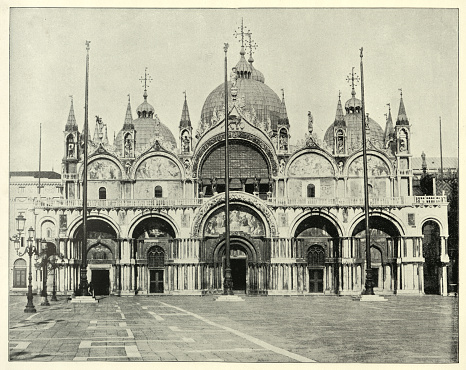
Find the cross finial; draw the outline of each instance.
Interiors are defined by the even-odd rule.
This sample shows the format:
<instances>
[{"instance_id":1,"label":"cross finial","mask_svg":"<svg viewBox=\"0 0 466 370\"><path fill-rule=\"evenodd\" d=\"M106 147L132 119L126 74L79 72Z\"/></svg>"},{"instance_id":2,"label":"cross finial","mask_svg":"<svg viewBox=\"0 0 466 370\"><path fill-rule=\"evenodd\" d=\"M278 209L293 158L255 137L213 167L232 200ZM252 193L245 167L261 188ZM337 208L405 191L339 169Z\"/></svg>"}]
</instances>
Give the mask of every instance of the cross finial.
<instances>
[{"instance_id":1,"label":"cross finial","mask_svg":"<svg viewBox=\"0 0 466 370\"><path fill-rule=\"evenodd\" d=\"M397 89L400 91L400 95L402 99L402 88Z\"/></svg>"},{"instance_id":2,"label":"cross finial","mask_svg":"<svg viewBox=\"0 0 466 370\"><path fill-rule=\"evenodd\" d=\"M250 30L248 30L248 32L244 33L248 36L248 40L247 41L249 50L250 58L251 60L253 57L253 50L257 49L258 46L254 40L252 40L252 34Z\"/></svg>"},{"instance_id":3,"label":"cross finial","mask_svg":"<svg viewBox=\"0 0 466 370\"><path fill-rule=\"evenodd\" d=\"M360 80L359 76L354 72L355 67L352 67L352 71L350 75L346 78L347 82L352 86L352 95L354 96L356 94L354 89L357 84Z\"/></svg>"},{"instance_id":4,"label":"cross finial","mask_svg":"<svg viewBox=\"0 0 466 370\"><path fill-rule=\"evenodd\" d=\"M389 107L389 112L391 109L390 103L385 104Z\"/></svg>"},{"instance_id":5,"label":"cross finial","mask_svg":"<svg viewBox=\"0 0 466 370\"><path fill-rule=\"evenodd\" d=\"M147 72L147 67L145 68L145 72L144 79L142 76L140 79L141 82L145 81L144 82L144 90L146 90L149 85L148 83L152 82L152 78L151 77Z\"/></svg>"},{"instance_id":6,"label":"cross finial","mask_svg":"<svg viewBox=\"0 0 466 370\"><path fill-rule=\"evenodd\" d=\"M235 30L234 34L233 34L235 38L239 38L237 37L241 36L241 43L242 49L244 46L244 32L243 17L241 20L241 26L237 28L241 31L239 33L238 30Z\"/></svg>"}]
</instances>

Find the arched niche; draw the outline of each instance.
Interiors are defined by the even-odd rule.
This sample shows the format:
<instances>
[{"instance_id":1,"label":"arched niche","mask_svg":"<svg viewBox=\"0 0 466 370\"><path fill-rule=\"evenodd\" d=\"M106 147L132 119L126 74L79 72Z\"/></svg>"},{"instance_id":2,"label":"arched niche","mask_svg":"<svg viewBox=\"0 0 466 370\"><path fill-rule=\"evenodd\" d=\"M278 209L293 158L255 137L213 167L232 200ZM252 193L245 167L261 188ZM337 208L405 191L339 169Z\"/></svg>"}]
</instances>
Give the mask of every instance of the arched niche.
<instances>
[{"instance_id":1,"label":"arched niche","mask_svg":"<svg viewBox=\"0 0 466 370\"><path fill-rule=\"evenodd\" d=\"M335 171L333 166L331 162L326 158L319 154L315 153L306 153L293 160L293 162L289 165L288 170L288 177L309 177L313 178L320 177L335 177Z\"/></svg>"},{"instance_id":2,"label":"arched niche","mask_svg":"<svg viewBox=\"0 0 466 370\"><path fill-rule=\"evenodd\" d=\"M108 223L107 221L99 219L87 219L87 225L88 239L113 239L117 238L117 233L113 226ZM75 239L82 239L83 235L83 228L81 223L76 229L74 236Z\"/></svg>"},{"instance_id":3,"label":"arched niche","mask_svg":"<svg viewBox=\"0 0 466 370\"><path fill-rule=\"evenodd\" d=\"M91 263L100 261L105 260L113 260L114 258L114 254L111 249L107 246L101 243L99 243L89 248L87 255L87 260Z\"/></svg>"},{"instance_id":4,"label":"arched niche","mask_svg":"<svg viewBox=\"0 0 466 370\"><path fill-rule=\"evenodd\" d=\"M135 174L136 179L164 179L168 180L175 179L181 179L181 171L178 165L172 160L164 156L153 156L146 159L141 162L138 167Z\"/></svg>"},{"instance_id":5,"label":"arched niche","mask_svg":"<svg viewBox=\"0 0 466 370\"><path fill-rule=\"evenodd\" d=\"M119 167L112 161L107 159L97 159L88 164L88 180L117 180L121 179L121 171Z\"/></svg>"},{"instance_id":6,"label":"arched niche","mask_svg":"<svg viewBox=\"0 0 466 370\"><path fill-rule=\"evenodd\" d=\"M391 171L387 163L380 157L373 155L367 155L368 183L370 191L370 196L376 198L382 198L391 196L390 183L390 179ZM363 157L361 156L356 158L349 164L347 173L348 177L347 187L347 194L351 197L362 197L364 193L363 188L363 179L364 175L363 170Z\"/></svg>"},{"instance_id":7,"label":"arched niche","mask_svg":"<svg viewBox=\"0 0 466 370\"><path fill-rule=\"evenodd\" d=\"M318 215L310 215L300 222L295 231L294 237L305 238L336 238L339 236L338 231L336 226L333 222L326 218Z\"/></svg>"},{"instance_id":8,"label":"arched niche","mask_svg":"<svg viewBox=\"0 0 466 370\"><path fill-rule=\"evenodd\" d=\"M255 211L248 207L241 205L232 205L230 208L230 232L242 232L253 237L266 236L266 229L261 218ZM225 233L225 215L224 208L222 207L212 213L205 222L203 234L205 236L217 236Z\"/></svg>"},{"instance_id":9,"label":"arched niche","mask_svg":"<svg viewBox=\"0 0 466 370\"><path fill-rule=\"evenodd\" d=\"M132 234L132 238L137 239L164 238L172 239L176 237L175 231L171 225L165 220L156 216L146 218L138 223L134 229Z\"/></svg>"}]
</instances>

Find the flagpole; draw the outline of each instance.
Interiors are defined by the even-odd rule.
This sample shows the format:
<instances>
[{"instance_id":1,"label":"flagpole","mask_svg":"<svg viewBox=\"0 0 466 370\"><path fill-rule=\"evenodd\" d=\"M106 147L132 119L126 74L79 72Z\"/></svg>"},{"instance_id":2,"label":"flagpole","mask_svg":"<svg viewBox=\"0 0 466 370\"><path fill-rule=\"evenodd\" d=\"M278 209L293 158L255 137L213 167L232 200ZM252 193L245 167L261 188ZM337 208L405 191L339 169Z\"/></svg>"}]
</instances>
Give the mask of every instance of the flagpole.
<instances>
[{"instance_id":1,"label":"flagpole","mask_svg":"<svg viewBox=\"0 0 466 370\"><path fill-rule=\"evenodd\" d=\"M225 134L225 263L224 286L224 295L233 295L233 286L230 261L230 230L229 207L229 158L228 135L228 91L227 68L227 57L228 43L224 43L225 61Z\"/></svg>"},{"instance_id":2,"label":"flagpole","mask_svg":"<svg viewBox=\"0 0 466 370\"><path fill-rule=\"evenodd\" d=\"M39 144L39 165L38 182L38 192L40 198L41 190L41 129L42 125L40 122L40 127Z\"/></svg>"},{"instance_id":3,"label":"flagpole","mask_svg":"<svg viewBox=\"0 0 466 370\"><path fill-rule=\"evenodd\" d=\"M372 276L371 264L370 241L369 216L369 200L368 181L367 160L366 137L365 107L364 94L363 60L363 50L362 46L360 50L360 54L361 62L360 60L361 83L362 119L362 130L363 152L363 161L364 183L364 194L365 216L366 256L366 272L365 289L363 292L364 295L374 295L373 289Z\"/></svg>"},{"instance_id":4,"label":"flagpole","mask_svg":"<svg viewBox=\"0 0 466 370\"><path fill-rule=\"evenodd\" d=\"M88 150L88 90L89 68L89 57L90 41L86 41L86 48L87 52L86 59L86 71L85 94L85 110L84 135L84 141L83 186L83 234L82 247L81 249L82 259L80 275L81 279L80 289L81 296L88 296L87 264L87 172Z\"/></svg>"},{"instance_id":5,"label":"flagpole","mask_svg":"<svg viewBox=\"0 0 466 370\"><path fill-rule=\"evenodd\" d=\"M442 130L441 117L439 117L439 121L440 139L440 155L441 175L441 180L443 180L444 173L443 172L443 159L442 142ZM436 195L435 193L434 195Z\"/></svg>"}]
</instances>

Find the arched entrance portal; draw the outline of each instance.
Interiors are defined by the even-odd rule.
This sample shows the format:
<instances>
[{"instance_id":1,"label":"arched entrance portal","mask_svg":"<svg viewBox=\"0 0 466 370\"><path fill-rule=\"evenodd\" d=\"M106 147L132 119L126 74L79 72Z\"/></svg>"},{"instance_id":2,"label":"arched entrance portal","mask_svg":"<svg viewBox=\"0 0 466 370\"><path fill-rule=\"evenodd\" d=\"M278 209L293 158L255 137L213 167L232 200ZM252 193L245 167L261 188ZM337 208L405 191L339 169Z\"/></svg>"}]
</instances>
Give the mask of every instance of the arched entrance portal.
<instances>
[{"instance_id":1,"label":"arched entrance portal","mask_svg":"<svg viewBox=\"0 0 466 370\"><path fill-rule=\"evenodd\" d=\"M115 262L118 257L118 253L119 245L116 231L112 225L103 219L91 219L88 220L87 228L88 232L87 239L87 275L88 281L95 295L107 295L119 290L117 280L117 275L115 271ZM75 230L74 239L77 244L78 250L81 249L83 234L82 224ZM75 270L76 275L79 276L79 271ZM80 255L78 254L78 260L80 260Z\"/></svg>"},{"instance_id":2,"label":"arched entrance portal","mask_svg":"<svg viewBox=\"0 0 466 370\"><path fill-rule=\"evenodd\" d=\"M247 283L247 253L244 247L240 244L232 244L230 247L230 264L232 276L233 284L233 292L246 292Z\"/></svg>"},{"instance_id":3,"label":"arched entrance portal","mask_svg":"<svg viewBox=\"0 0 466 370\"><path fill-rule=\"evenodd\" d=\"M433 221L427 221L423 226L422 230L423 234L423 256L425 260L424 265L424 294L440 294L440 287L439 270L441 265L440 258L440 229L437 223Z\"/></svg>"}]
</instances>

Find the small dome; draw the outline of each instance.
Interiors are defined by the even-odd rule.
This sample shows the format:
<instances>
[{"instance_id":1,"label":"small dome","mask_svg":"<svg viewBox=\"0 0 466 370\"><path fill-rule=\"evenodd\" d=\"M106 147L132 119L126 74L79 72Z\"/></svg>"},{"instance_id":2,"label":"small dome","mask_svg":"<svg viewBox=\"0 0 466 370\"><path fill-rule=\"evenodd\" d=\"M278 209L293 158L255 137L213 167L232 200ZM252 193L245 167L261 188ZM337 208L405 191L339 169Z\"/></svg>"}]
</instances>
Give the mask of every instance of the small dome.
<instances>
[{"instance_id":1,"label":"small dome","mask_svg":"<svg viewBox=\"0 0 466 370\"><path fill-rule=\"evenodd\" d=\"M154 115L155 111L154 107L150 104L147 101L147 92L145 89L144 93L143 98L144 96L144 102L140 104L137 108L137 110L138 118L151 117Z\"/></svg>"},{"instance_id":2,"label":"small dome","mask_svg":"<svg viewBox=\"0 0 466 370\"><path fill-rule=\"evenodd\" d=\"M253 70L251 74L251 79L264 83L265 81L264 75L258 70L253 67L252 66Z\"/></svg>"},{"instance_id":3,"label":"small dome","mask_svg":"<svg viewBox=\"0 0 466 370\"><path fill-rule=\"evenodd\" d=\"M346 101L345 105L345 109L346 113L357 113L361 112L362 106L362 101L355 97L356 94L353 88L352 93L352 98Z\"/></svg>"}]
</instances>

